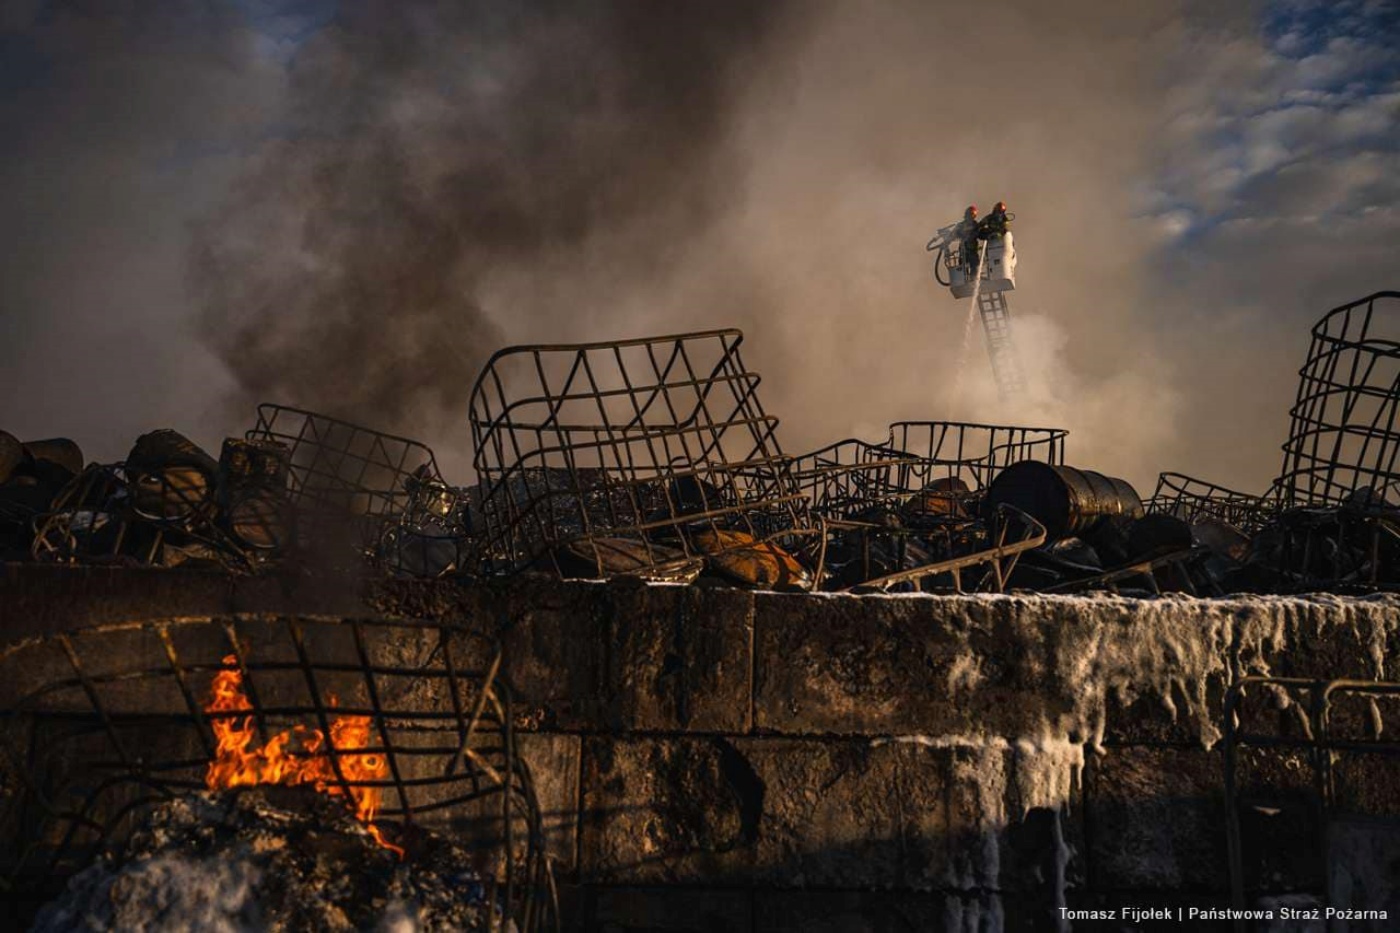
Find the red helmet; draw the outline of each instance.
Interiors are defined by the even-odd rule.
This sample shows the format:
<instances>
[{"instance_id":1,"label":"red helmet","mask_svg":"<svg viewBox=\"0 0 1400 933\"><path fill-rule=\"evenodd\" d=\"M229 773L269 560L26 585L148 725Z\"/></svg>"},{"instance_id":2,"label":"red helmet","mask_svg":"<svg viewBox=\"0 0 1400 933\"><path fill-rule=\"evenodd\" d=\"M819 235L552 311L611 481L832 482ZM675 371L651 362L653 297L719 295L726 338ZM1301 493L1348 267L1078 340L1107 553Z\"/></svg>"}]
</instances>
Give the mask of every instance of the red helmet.
<instances>
[{"instance_id":1,"label":"red helmet","mask_svg":"<svg viewBox=\"0 0 1400 933\"><path fill-rule=\"evenodd\" d=\"M978 209L976 205L972 204L967 207L965 213L971 215L975 215L978 213Z\"/></svg>"}]
</instances>

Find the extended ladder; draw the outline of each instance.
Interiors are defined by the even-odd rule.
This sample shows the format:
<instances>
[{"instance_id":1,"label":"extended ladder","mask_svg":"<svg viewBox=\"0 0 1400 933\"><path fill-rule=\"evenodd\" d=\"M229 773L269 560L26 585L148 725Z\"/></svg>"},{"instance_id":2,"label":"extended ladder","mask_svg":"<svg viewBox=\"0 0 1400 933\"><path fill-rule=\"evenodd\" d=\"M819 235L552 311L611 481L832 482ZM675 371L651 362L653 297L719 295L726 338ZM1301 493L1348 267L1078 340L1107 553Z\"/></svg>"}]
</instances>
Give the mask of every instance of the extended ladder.
<instances>
[{"instance_id":1,"label":"extended ladder","mask_svg":"<svg viewBox=\"0 0 1400 933\"><path fill-rule=\"evenodd\" d=\"M993 372L1000 396L1005 401L1025 391L1025 379L1020 360L1017 354L1011 337L1009 307L1002 291L978 292L977 302L982 321Z\"/></svg>"}]
</instances>

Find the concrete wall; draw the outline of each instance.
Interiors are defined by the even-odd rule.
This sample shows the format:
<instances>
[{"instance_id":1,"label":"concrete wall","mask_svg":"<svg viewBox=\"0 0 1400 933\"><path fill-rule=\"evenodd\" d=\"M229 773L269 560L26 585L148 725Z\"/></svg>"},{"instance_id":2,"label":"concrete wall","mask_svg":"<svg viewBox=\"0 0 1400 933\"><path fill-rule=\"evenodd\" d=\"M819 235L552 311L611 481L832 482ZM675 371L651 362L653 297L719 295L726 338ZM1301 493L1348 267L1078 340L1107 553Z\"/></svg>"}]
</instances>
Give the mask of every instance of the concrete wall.
<instances>
[{"instance_id":1,"label":"concrete wall","mask_svg":"<svg viewBox=\"0 0 1400 933\"><path fill-rule=\"evenodd\" d=\"M46 569L43 579L8 570L0 590L0 624L11 636L108 618L262 610L337 611L363 597L378 613L457 620L500 634L541 803L571 918L578 928L624 931L1054 929L1058 907L1226 905L1230 897L1220 734L1225 687L1247 674L1323 678L1400 679L1385 667L1400 644L1400 604L1391 598L1222 600L1011 597L811 597L715 589L521 580L473 587L402 581L319 591L167 573ZM1254 897L1284 893L1320 894L1328 887L1303 755L1266 749L1241 756L1241 786L1271 806L1245 813L1245 864ZM1400 817L1400 785L1395 760L1360 755L1338 766L1355 810L1383 820ZM1268 710L1257 725L1287 734L1296 711ZM1369 899L1393 897L1370 875ZM1378 715L1400 726L1400 709L1385 708ZM1400 852L1372 852L1382 865Z\"/></svg>"},{"instance_id":2,"label":"concrete wall","mask_svg":"<svg viewBox=\"0 0 1400 933\"><path fill-rule=\"evenodd\" d=\"M1056 920L1058 907L1230 905L1220 738L1225 687L1245 675L1382 680L1400 642L1400 607L1394 599L1133 600L1048 598L812 597L693 588L537 583L468 589L416 583L394 584L375 594L376 608L495 625L504 639L512 681L535 736L536 770L579 776L543 802L564 876L575 883L576 913L601 930L809 930L1040 929ZM1265 818L1244 807L1246 858L1252 896L1325 892L1318 823L1298 786L1312 780L1303 754L1260 749L1242 755L1240 785L1279 812ZM1394 762L1360 757L1356 764L1372 789L1363 809L1374 815L1400 816L1400 786ZM1255 727L1288 735L1291 710Z\"/></svg>"}]
</instances>

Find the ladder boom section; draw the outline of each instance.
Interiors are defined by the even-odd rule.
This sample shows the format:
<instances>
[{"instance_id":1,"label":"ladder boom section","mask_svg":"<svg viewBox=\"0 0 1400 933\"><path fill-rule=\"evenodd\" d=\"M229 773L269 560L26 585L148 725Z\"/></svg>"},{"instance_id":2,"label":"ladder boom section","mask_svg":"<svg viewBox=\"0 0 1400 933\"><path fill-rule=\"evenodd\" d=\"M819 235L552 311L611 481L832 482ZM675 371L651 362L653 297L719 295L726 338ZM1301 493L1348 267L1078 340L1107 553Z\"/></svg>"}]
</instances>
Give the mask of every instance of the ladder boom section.
<instances>
[{"instance_id":1,"label":"ladder boom section","mask_svg":"<svg viewBox=\"0 0 1400 933\"><path fill-rule=\"evenodd\" d=\"M1023 369L1012 339L1009 306L1003 291L978 292L977 301L993 372L1000 397L1005 401L1025 392L1025 379Z\"/></svg>"}]
</instances>

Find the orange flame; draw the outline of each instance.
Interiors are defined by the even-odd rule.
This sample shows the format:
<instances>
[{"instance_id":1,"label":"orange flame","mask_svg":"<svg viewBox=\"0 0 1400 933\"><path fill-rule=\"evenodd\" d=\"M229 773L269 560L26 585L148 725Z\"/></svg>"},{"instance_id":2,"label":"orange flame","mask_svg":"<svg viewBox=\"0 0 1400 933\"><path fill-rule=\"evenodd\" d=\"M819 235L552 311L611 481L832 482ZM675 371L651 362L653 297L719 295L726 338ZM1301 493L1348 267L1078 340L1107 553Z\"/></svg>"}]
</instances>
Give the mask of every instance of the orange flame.
<instances>
[{"instance_id":1,"label":"orange flame","mask_svg":"<svg viewBox=\"0 0 1400 933\"><path fill-rule=\"evenodd\" d=\"M299 725L275 735L260 747L255 747L255 728L252 716L217 718L210 720L217 743L216 754L206 773L206 784L212 791L259 784L313 785L318 792L341 797L345 793L325 746L325 734L320 730ZM342 715L330 721L330 745L336 752L340 771L347 782L378 780L388 773L387 761L382 754L353 752L369 746L370 716ZM213 681L210 700L205 709L206 714L252 712L252 708L243 690L242 673L236 667L236 657L231 654L222 659L229 669L218 672ZM405 850L386 841L372 821L379 808L380 794L378 787L350 785L349 792L356 816L379 844L403 857ZM335 706L338 702L332 694L328 705Z\"/></svg>"}]
</instances>

